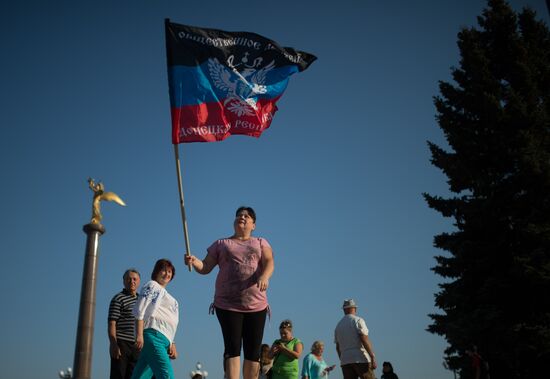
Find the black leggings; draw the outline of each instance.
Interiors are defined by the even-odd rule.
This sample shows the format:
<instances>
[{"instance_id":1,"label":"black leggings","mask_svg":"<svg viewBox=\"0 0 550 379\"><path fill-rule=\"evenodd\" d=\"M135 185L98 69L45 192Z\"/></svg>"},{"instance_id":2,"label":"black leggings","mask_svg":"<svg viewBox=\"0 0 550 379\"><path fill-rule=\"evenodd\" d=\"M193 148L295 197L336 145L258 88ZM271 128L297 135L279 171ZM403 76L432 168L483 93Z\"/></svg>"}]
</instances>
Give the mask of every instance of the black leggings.
<instances>
[{"instance_id":1,"label":"black leggings","mask_svg":"<svg viewBox=\"0 0 550 379\"><path fill-rule=\"evenodd\" d=\"M216 307L216 314L221 327L224 340L224 359L240 356L241 348L241 341L243 347L244 359L252 361L259 361L260 355L260 348L262 341L267 309L257 312L239 312L220 309Z\"/></svg>"}]
</instances>

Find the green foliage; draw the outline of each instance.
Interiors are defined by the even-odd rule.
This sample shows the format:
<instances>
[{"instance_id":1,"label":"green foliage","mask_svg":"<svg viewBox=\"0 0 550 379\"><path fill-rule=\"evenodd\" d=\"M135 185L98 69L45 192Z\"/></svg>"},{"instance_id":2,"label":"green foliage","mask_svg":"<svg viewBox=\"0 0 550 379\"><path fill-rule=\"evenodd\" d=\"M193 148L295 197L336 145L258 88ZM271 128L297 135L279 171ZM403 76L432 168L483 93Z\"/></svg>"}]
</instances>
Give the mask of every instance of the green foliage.
<instances>
[{"instance_id":1,"label":"green foliage","mask_svg":"<svg viewBox=\"0 0 550 379\"><path fill-rule=\"evenodd\" d=\"M550 351L550 217L550 33L546 25L536 19L535 13L527 9L517 14L503 0L488 0L488 6L478 20L479 28L464 29L457 35L461 57L459 67L451 69L454 83L440 82L440 95L434 98L438 122L452 151L447 151L430 142L431 162L446 174L452 197L446 198L424 194L428 205L443 215L454 219L456 230L436 236L433 244L448 254L436 257L434 272L445 279L435 297L435 303L442 313L430 315L433 322L427 330L444 336L449 343L447 364L458 371L463 379L468 375L469 362L464 356L465 350L476 344L482 356L490 362L492 378L534 378L539 364Z\"/></svg>"}]
</instances>

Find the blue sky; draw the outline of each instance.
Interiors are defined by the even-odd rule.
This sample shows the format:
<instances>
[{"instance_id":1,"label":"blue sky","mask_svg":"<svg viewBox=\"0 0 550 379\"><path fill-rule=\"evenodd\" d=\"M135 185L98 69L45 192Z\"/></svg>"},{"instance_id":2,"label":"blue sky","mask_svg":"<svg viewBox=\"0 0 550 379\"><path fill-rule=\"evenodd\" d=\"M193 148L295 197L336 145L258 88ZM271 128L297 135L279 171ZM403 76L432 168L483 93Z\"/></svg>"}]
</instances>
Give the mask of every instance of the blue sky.
<instances>
[{"instance_id":1,"label":"blue sky","mask_svg":"<svg viewBox=\"0 0 550 379\"><path fill-rule=\"evenodd\" d=\"M0 322L3 342L0 346L1 377L19 379L53 378L73 361L85 242L82 226L90 221L92 192L87 187L88 176L104 182L107 190L117 192L128 205L125 209L113 203L102 204L106 231L100 241L92 376L107 379L109 366L106 320L109 300L122 286L122 274L127 267L137 267L147 279L157 258L170 258L179 270L168 290L181 302L181 320L176 338L180 358L173 363L178 378L185 378L199 360L213 379L221 378L222 337L216 318L208 315L216 275L203 276L187 272L183 262L184 248L172 144L164 40L164 17L179 23L237 31L253 31L286 45L315 54L319 59L306 71L292 77L271 126L259 140L236 135L221 143L180 145L191 251L200 257L215 239L231 235L234 210L242 204L254 207L258 215L256 234L268 238L275 252L275 271L268 294L273 314L266 327L264 340L271 343L278 335L277 326L284 317L294 320L296 336L303 340L306 352L317 338L326 342L325 361L338 363L331 337L345 298L355 298L370 330L378 361L390 360L401 378L448 379L454 375L441 366L445 340L426 331L440 279L430 270L439 251L432 247L433 235L452 229L452 223L427 207L421 193L448 194L444 176L430 164L426 140L446 145L436 122L432 97L438 93L437 80L449 80L451 66L459 65L456 35L461 27L474 25L485 1L282 1L266 3L159 1L19 1L0 4L1 83L0 90L0 163L3 205L0 280L4 292ZM544 0L511 1L515 10L529 4L548 24L548 13ZM331 377L341 379L337 369Z\"/></svg>"}]
</instances>

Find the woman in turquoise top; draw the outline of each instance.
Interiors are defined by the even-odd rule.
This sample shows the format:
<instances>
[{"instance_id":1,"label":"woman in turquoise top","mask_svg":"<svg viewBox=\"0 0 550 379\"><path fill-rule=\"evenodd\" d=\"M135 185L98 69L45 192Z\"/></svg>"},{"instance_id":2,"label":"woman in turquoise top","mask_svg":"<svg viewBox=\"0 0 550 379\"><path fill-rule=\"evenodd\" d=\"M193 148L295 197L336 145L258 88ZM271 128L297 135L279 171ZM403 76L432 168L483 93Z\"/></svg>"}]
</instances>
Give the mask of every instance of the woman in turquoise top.
<instances>
[{"instance_id":1,"label":"woman in turquoise top","mask_svg":"<svg viewBox=\"0 0 550 379\"><path fill-rule=\"evenodd\" d=\"M299 358L303 349L303 345L301 341L293 336L292 327L292 322L289 320L285 320L281 322L279 329L281 338L274 341L270 351L270 356L273 357L272 375L272 379L298 379L299 375Z\"/></svg>"},{"instance_id":2,"label":"woman in turquoise top","mask_svg":"<svg viewBox=\"0 0 550 379\"><path fill-rule=\"evenodd\" d=\"M324 349L324 343L321 341L315 341L311 348L311 353L307 354L304 358L302 366L302 379L322 379L327 377L328 373L334 369L335 365L328 367L322 356Z\"/></svg>"}]
</instances>

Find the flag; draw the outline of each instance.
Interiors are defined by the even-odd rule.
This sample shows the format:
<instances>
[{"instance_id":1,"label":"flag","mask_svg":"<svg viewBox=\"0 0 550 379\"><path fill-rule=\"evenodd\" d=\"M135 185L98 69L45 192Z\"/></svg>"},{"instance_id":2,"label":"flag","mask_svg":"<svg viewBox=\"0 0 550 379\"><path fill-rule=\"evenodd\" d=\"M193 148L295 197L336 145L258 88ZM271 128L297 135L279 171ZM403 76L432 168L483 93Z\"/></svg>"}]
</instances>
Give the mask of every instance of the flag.
<instances>
[{"instance_id":1,"label":"flag","mask_svg":"<svg viewBox=\"0 0 550 379\"><path fill-rule=\"evenodd\" d=\"M173 23L166 19L165 24L168 73L172 126L172 144L191 142L205 142L220 141L234 134L239 134L259 137L263 131L269 127L277 108L276 104L287 86L290 75L304 70L317 58L311 54L280 46L273 41L254 33L242 32L229 32L213 29L199 28Z\"/></svg>"}]
</instances>

